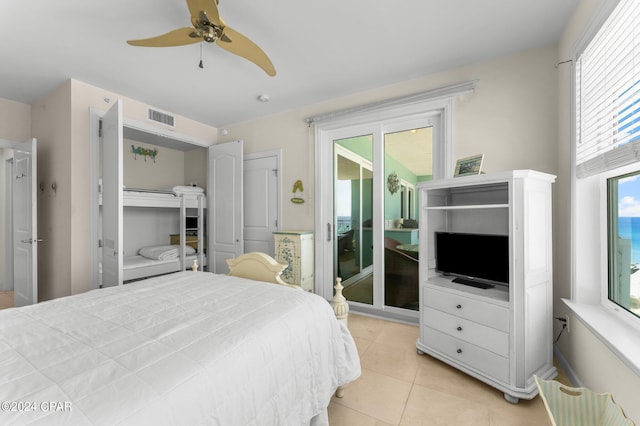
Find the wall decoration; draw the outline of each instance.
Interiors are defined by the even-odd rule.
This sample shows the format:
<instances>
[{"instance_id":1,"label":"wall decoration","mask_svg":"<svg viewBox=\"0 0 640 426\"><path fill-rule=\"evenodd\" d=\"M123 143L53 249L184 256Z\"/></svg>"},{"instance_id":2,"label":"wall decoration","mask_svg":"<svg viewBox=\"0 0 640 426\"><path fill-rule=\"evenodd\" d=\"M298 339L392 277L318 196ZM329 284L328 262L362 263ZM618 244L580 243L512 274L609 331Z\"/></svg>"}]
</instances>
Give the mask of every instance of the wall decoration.
<instances>
[{"instance_id":1,"label":"wall decoration","mask_svg":"<svg viewBox=\"0 0 640 426\"><path fill-rule=\"evenodd\" d=\"M294 194L299 191L302 193L304 190L303 185L301 180L297 180L294 184L293 186L292 193L295 193ZM296 204L300 204L304 203L304 199L300 197L293 197L292 199L291 197L291 202Z\"/></svg>"},{"instance_id":2,"label":"wall decoration","mask_svg":"<svg viewBox=\"0 0 640 426\"><path fill-rule=\"evenodd\" d=\"M151 149L140 147L136 147L133 145L131 145L131 151L134 155L134 157L137 161L137 156L139 155L144 156L145 162L147 159L147 157L150 157L153 161L155 164L155 159L158 153L158 149Z\"/></svg>"},{"instance_id":3,"label":"wall decoration","mask_svg":"<svg viewBox=\"0 0 640 426\"><path fill-rule=\"evenodd\" d=\"M458 159L455 168L454 177L469 175L477 175L481 173L481 169L484 155L480 154L474 156Z\"/></svg>"},{"instance_id":4,"label":"wall decoration","mask_svg":"<svg viewBox=\"0 0 640 426\"><path fill-rule=\"evenodd\" d=\"M387 179L387 186L389 190L392 195L396 193L399 189L399 180L396 172L391 172L393 173L390 173Z\"/></svg>"}]
</instances>

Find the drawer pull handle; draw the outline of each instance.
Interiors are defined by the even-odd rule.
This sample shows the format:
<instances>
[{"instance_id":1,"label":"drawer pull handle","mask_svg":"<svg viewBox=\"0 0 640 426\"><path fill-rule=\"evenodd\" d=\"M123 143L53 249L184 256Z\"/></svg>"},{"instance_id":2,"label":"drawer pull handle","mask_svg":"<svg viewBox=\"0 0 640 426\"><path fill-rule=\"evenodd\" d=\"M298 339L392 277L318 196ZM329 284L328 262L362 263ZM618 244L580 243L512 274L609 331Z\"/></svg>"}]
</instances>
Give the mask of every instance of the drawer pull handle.
<instances>
[{"instance_id":1,"label":"drawer pull handle","mask_svg":"<svg viewBox=\"0 0 640 426\"><path fill-rule=\"evenodd\" d=\"M457 309L461 309L462 307L459 303L456 307Z\"/></svg>"},{"instance_id":2,"label":"drawer pull handle","mask_svg":"<svg viewBox=\"0 0 640 426\"><path fill-rule=\"evenodd\" d=\"M460 326L458 326L457 329L457 331L462 331L462 327Z\"/></svg>"},{"instance_id":3,"label":"drawer pull handle","mask_svg":"<svg viewBox=\"0 0 640 426\"><path fill-rule=\"evenodd\" d=\"M456 352L459 354L463 353L462 352L462 349L459 348L459 350L458 348Z\"/></svg>"}]
</instances>

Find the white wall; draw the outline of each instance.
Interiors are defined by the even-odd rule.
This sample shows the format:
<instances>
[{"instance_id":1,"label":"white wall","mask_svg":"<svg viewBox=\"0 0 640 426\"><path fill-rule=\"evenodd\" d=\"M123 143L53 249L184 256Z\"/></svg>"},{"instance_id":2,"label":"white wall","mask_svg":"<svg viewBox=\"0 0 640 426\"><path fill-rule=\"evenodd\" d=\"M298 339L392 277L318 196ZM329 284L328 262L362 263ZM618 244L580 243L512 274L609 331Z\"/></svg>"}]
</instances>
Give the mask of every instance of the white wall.
<instances>
[{"instance_id":1,"label":"white wall","mask_svg":"<svg viewBox=\"0 0 640 426\"><path fill-rule=\"evenodd\" d=\"M485 153L484 170L488 172L512 169L530 168L558 175L554 187L554 316L568 313L560 299L571 296L570 235L570 85L571 65L555 65L570 58L571 48L583 30L598 0L582 0L577 9L559 45L530 50L371 91L228 127L228 135L220 137L221 141L244 139L246 153L278 148L283 149L283 229L314 230L314 176L313 134L304 121L307 117L410 94L474 79L479 79L475 93L462 96L455 102L454 136L454 157L459 158L479 153ZM574 318L575 330L559 339L559 348L583 383L601 392L613 392L615 399L624 406L626 413L638 423L640 418L640 407L637 403L637 391L640 387L640 379ZM291 204L286 197L296 179L303 179L309 202L302 205Z\"/></svg>"},{"instance_id":2,"label":"white wall","mask_svg":"<svg viewBox=\"0 0 640 426\"><path fill-rule=\"evenodd\" d=\"M90 231L90 207L89 198L90 168L89 153L90 129L89 118L90 108L105 111L118 99L122 99L124 104L124 117L141 122L146 122L147 104L126 97L76 80L68 80L50 94L32 105L31 113L33 136L39 138L39 156L38 171L46 189L39 197L39 228L44 234L45 242L39 246L39 287L40 301L87 291L91 286ZM177 115L175 131L203 141L215 142L218 129ZM48 189L54 180L58 185L58 191L54 193Z\"/></svg>"},{"instance_id":3,"label":"white wall","mask_svg":"<svg viewBox=\"0 0 640 426\"><path fill-rule=\"evenodd\" d=\"M557 53L556 46L548 46L428 76L348 97L306 107L293 111L227 127L228 135L220 138L220 142L243 139L246 153L282 148L283 180L283 229L314 230L314 150L313 131L304 121L306 117L416 93L479 78L475 93L464 95L455 103L454 142L454 157L459 158L479 153L485 153L484 168L486 172L529 168L555 174L557 170L557 118L556 69ZM291 204L288 195L294 182L299 179L303 181L307 203Z\"/></svg>"},{"instance_id":4,"label":"white wall","mask_svg":"<svg viewBox=\"0 0 640 426\"><path fill-rule=\"evenodd\" d=\"M207 152L203 149L196 149L184 152L185 165L184 176L184 184L189 185L193 184L203 188L206 190L207 170Z\"/></svg>"},{"instance_id":5,"label":"white wall","mask_svg":"<svg viewBox=\"0 0 640 426\"><path fill-rule=\"evenodd\" d=\"M134 188L156 189L161 190L170 189L176 184L184 185L185 156L183 151L147 144L140 143L136 141L125 139L123 150L123 179L125 187ZM137 148L141 147L145 149L156 150L158 154L155 159L139 155L132 154L132 145Z\"/></svg>"}]
</instances>

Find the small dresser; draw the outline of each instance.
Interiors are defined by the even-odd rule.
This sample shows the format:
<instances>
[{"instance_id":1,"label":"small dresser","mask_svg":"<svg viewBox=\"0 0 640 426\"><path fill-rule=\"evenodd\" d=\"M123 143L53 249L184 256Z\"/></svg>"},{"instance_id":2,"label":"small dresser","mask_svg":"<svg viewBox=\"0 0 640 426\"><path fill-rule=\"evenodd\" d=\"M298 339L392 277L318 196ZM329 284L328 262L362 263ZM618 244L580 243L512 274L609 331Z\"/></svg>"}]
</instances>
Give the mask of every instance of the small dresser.
<instances>
[{"instance_id":1,"label":"small dresser","mask_svg":"<svg viewBox=\"0 0 640 426\"><path fill-rule=\"evenodd\" d=\"M279 231L273 233L275 246L274 249L276 262L289 265L283 272L281 277L286 283L301 286L305 291L314 292L314 236L312 232L306 231Z\"/></svg>"}]
</instances>

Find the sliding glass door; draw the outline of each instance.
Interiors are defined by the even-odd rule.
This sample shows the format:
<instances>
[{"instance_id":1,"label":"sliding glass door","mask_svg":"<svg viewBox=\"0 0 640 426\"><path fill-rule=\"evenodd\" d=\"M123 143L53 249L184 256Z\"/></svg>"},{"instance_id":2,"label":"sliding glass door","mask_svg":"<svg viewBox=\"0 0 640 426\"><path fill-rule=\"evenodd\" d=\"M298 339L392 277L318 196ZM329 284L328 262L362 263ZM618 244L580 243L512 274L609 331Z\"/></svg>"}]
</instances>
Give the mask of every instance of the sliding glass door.
<instances>
[{"instance_id":1,"label":"sliding glass door","mask_svg":"<svg viewBox=\"0 0 640 426\"><path fill-rule=\"evenodd\" d=\"M346 288L350 300L370 305L373 304L373 250L372 239L373 189L373 177L372 164L370 160L372 152L372 135L343 139L334 141L334 163L335 167L334 180L334 207L335 213L334 226L336 230L334 267L336 276L341 277Z\"/></svg>"},{"instance_id":2,"label":"sliding glass door","mask_svg":"<svg viewBox=\"0 0 640 426\"><path fill-rule=\"evenodd\" d=\"M330 140L331 162L324 171L330 167L330 184L332 195L330 199L331 219L328 228L335 230L331 240L331 262L326 262L331 269L331 277L342 277L343 293L354 309L369 312L399 312L412 317L418 311L418 248L419 240L416 183L432 178L433 123L426 119L414 119L341 130L332 134Z\"/></svg>"},{"instance_id":3,"label":"sliding glass door","mask_svg":"<svg viewBox=\"0 0 640 426\"><path fill-rule=\"evenodd\" d=\"M417 200L415 186L418 182L432 179L432 127L425 127L384 133L384 168L387 186L384 192L384 304L387 306L417 311L419 307L418 277L419 273L419 242L417 214Z\"/></svg>"}]
</instances>

